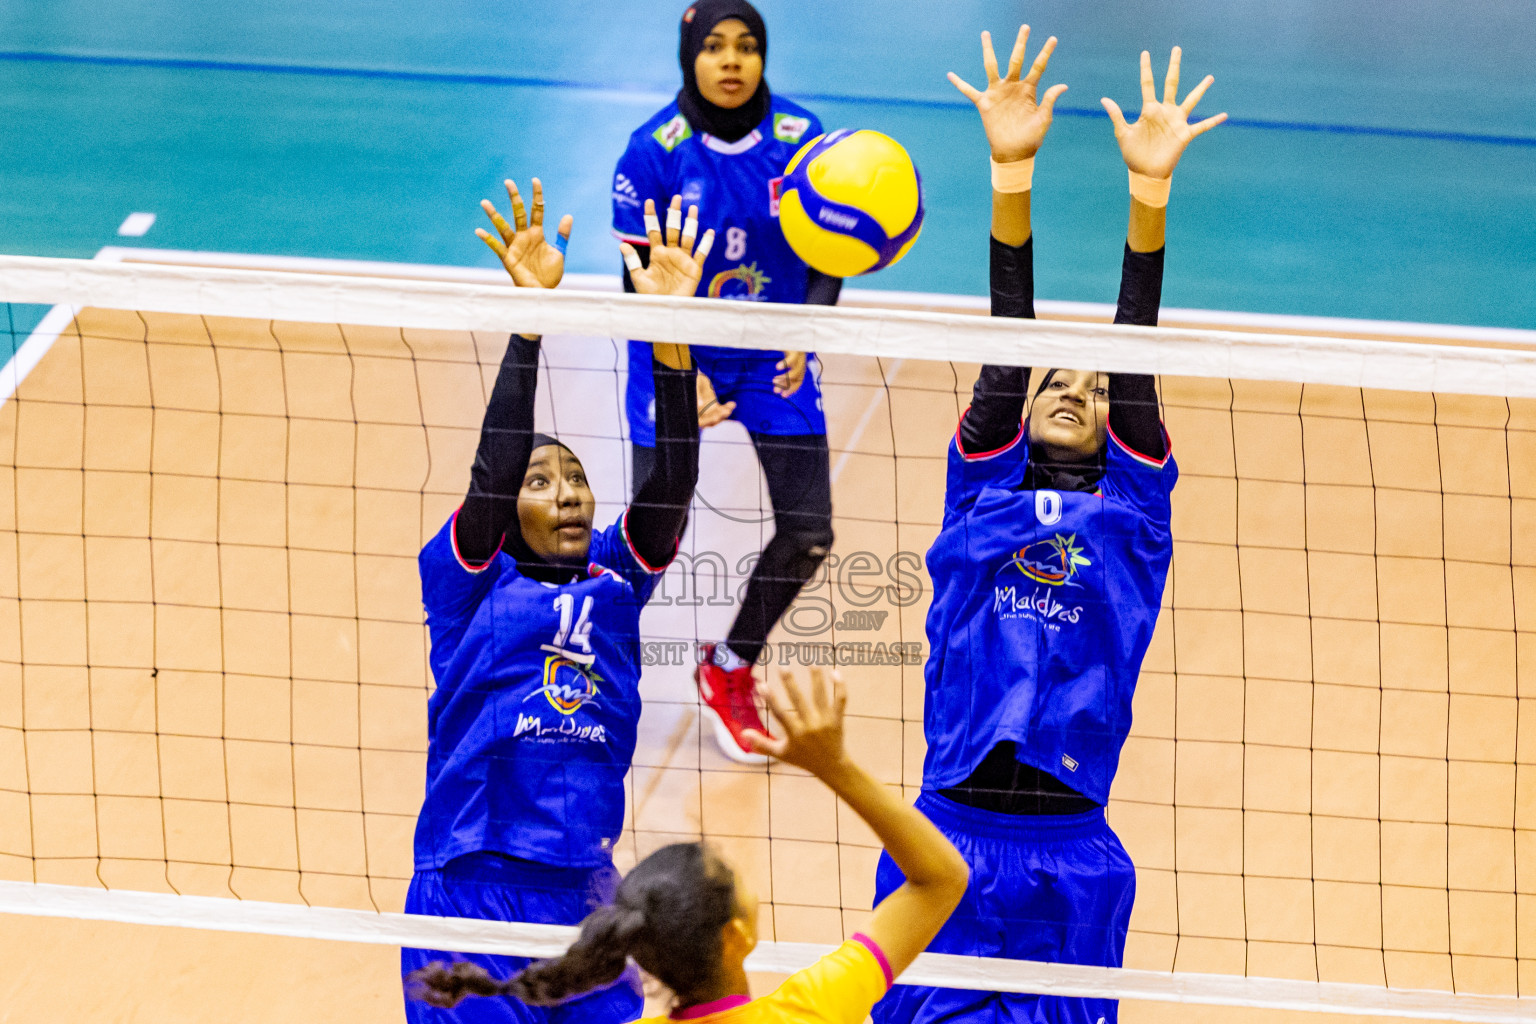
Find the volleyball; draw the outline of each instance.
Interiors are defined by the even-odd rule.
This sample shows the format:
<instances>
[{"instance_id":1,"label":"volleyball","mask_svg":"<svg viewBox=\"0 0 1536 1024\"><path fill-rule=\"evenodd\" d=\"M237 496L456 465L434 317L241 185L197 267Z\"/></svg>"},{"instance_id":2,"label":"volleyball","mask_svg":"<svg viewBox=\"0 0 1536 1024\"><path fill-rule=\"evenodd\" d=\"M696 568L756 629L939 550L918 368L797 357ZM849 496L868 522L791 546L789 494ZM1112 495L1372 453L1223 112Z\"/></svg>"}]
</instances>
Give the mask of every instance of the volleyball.
<instances>
[{"instance_id":1,"label":"volleyball","mask_svg":"<svg viewBox=\"0 0 1536 1024\"><path fill-rule=\"evenodd\" d=\"M921 178L908 153L897 141L877 131L843 129L813 138L797 152L786 168L779 201L779 220L785 238L798 256L813 268L838 278L873 272L896 263L909 251L921 231L923 212Z\"/></svg>"}]
</instances>

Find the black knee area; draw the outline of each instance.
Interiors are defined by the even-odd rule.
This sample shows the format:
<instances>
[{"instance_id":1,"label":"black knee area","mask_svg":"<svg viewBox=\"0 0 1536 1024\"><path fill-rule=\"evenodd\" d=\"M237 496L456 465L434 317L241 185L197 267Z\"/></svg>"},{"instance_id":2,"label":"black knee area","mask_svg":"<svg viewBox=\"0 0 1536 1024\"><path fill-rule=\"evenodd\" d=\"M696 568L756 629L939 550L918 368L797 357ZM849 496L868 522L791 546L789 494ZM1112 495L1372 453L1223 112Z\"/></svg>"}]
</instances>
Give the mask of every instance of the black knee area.
<instances>
[{"instance_id":1,"label":"black knee area","mask_svg":"<svg viewBox=\"0 0 1536 1024\"><path fill-rule=\"evenodd\" d=\"M834 538L830 513L824 517L797 516L801 521L789 526L781 526L773 539L777 545L782 537L782 549L785 555L784 563L789 575L802 580L809 580L825 560L831 548Z\"/></svg>"}]
</instances>

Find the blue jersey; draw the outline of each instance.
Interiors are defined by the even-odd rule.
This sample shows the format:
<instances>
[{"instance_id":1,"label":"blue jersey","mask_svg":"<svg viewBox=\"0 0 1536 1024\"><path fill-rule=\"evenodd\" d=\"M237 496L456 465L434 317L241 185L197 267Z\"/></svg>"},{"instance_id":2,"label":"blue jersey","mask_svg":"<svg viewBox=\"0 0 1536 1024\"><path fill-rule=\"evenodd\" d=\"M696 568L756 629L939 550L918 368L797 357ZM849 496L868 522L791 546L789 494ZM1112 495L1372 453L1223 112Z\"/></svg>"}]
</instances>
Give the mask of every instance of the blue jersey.
<instances>
[{"instance_id":1,"label":"blue jersey","mask_svg":"<svg viewBox=\"0 0 1536 1024\"><path fill-rule=\"evenodd\" d=\"M943 526L926 559L935 591L926 625L932 653L926 665L924 789L939 790L962 783L996 743L1012 740L1019 760L1054 776L1099 804L1105 804L1131 721L1133 691L1156 623L1171 557L1170 496L1178 474L1171 457L1160 462L1130 451L1110 432L1101 487L1096 493L1022 489L1029 448L1022 433L1013 444L997 452L968 457L951 441Z\"/></svg>"},{"instance_id":2,"label":"blue jersey","mask_svg":"<svg viewBox=\"0 0 1536 1024\"><path fill-rule=\"evenodd\" d=\"M717 234L697 291L698 296L749 301L804 303L809 269L787 244L778 222L778 196L786 165L802 145L823 132L820 122L807 110L774 94L765 120L744 138L730 144L692 127L674 100L634 132L616 168L612 192L614 235L633 243L647 244L643 218L644 200L652 199L662 220L672 195L681 195L685 206L698 205L700 215L699 234L712 227ZM771 385L781 353L693 346L700 369L714 381L721 401L738 401L737 415L751 430L775 434L825 433L818 393L812 374L794 401L777 399ZM631 342L626 410L634 441L649 446L655 444L648 407L652 399L648 343ZM730 394L721 393L719 382L737 381Z\"/></svg>"},{"instance_id":3,"label":"blue jersey","mask_svg":"<svg viewBox=\"0 0 1536 1024\"><path fill-rule=\"evenodd\" d=\"M422 549L419 561L430 639L430 663L436 685L428 706L429 743L425 798L415 833L415 868L436 869L469 852L488 851L562 867L593 867L608 863L625 815L624 779L632 760L640 711L639 614L659 577L629 545L622 519L592 537L587 571L568 585L546 584L521 575L511 557L501 552L478 570L460 559L453 538L454 518Z\"/></svg>"}]
</instances>

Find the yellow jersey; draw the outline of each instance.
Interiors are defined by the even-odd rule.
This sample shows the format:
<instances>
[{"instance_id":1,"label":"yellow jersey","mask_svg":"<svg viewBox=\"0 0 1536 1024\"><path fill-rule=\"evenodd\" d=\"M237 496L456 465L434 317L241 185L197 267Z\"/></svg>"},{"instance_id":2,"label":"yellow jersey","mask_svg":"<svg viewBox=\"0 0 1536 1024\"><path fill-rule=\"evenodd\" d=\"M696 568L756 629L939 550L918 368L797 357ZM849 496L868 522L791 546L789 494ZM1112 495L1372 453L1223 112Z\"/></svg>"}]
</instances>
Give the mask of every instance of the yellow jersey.
<instances>
[{"instance_id":1,"label":"yellow jersey","mask_svg":"<svg viewBox=\"0 0 1536 1024\"><path fill-rule=\"evenodd\" d=\"M639 1024L674 1024L680 1020L695 1024L863 1024L875 1003L887 992L893 980L888 962L876 943L864 934L857 934L814 964L788 977L774 992L754 1000L741 994L675 1011L670 1017L644 1018Z\"/></svg>"}]
</instances>

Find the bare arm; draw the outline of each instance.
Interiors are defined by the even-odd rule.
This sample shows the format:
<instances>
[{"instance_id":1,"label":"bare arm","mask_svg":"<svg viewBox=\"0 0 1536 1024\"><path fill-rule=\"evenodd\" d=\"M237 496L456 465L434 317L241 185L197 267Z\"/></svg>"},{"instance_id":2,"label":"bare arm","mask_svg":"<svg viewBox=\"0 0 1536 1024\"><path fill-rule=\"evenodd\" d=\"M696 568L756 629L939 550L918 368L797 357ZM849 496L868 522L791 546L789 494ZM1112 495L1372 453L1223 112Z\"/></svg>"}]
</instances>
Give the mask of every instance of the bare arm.
<instances>
[{"instance_id":1,"label":"bare arm","mask_svg":"<svg viewBox=\"0 0 1536 1024\"><path fill-rule=\"evenodd\" d=\"M884 953L893 975L898 977L933 939L963 897L968 883L969 871L961 855L927 818L893 794L848 757L842 740L846 693L840 680L834 676L830 683L819 669L812 669L808 693L787 670L780 677L782 694L767 693L768 701L783 728L783 737L771 738L749 730L748 736L755 749L802 768L817 776L871 827L907 880L880 904L865 932Z\"/></svg>"}]
</instances>

